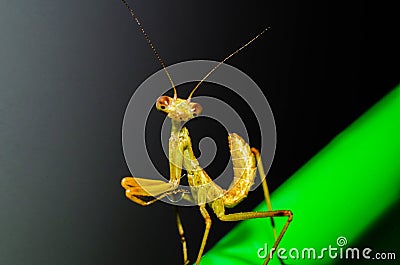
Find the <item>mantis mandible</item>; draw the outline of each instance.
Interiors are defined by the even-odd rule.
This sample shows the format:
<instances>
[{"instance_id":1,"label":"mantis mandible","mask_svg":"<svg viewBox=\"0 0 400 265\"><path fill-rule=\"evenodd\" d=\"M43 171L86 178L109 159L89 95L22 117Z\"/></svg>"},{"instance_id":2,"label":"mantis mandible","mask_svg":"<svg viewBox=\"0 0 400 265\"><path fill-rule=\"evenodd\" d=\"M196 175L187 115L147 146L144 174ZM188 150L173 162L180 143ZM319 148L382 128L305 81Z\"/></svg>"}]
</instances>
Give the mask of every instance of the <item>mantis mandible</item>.
<instances>
[{"instance_id":1,"label":"mantis mandible","mask_svg":"<svg viewBox=\"0 0 400 265\"><path fill-rule=\"evenodd\" d=\"M271 218L275 242L272 249L276 249L291 221L293 216L291 210L272 210L267 183L259 151L255 148L251 148L237 133L229 133L228 138L229 146L233 164L234 174L233 180L228 189L224 190L214 182L200 165L194 154L188 129L181 124L200 115L202 109L201 105L192 101L193 94L207 77L223 63L255 40L267 30L264 30L237 50L228 56L218 64L199 81L192 91L187 99L178 98L176 89L171 77L166 68L164 63L153 45L134 11L125 0L120 0L125 4L134 20L135 20L165 72L172 86L174 93L174 97L161 96L157 99L156 106L157 110L166 113L172 124L171 133L169 140L169 156L170 176L169 183L164 181L132 177L124 177L120 183L125 190L126 197L132 201L143 206L149 205L167 196L182 192L178 189L183 167L187 172L187 176L192 196L187 196L183 193L183 199L190 201L197 205L205 222L205 228L200 248L196 260L196 264L200 264L210 229L211 225L211 219L206 207L207 203L220 221L238 221L256 218ZM261 178L268 211L258 212L245 212L226 214L224 208L232 208L246 198L255 178L257 167ZM187 247L180 215L176 211L176 219L183 250L183 263L188 265ZM287 221L278 236L274 225L273 217L287 217ZM264 264L267 264L272 256L271 252L265 259Z\"/></svg>"}]
</instances>

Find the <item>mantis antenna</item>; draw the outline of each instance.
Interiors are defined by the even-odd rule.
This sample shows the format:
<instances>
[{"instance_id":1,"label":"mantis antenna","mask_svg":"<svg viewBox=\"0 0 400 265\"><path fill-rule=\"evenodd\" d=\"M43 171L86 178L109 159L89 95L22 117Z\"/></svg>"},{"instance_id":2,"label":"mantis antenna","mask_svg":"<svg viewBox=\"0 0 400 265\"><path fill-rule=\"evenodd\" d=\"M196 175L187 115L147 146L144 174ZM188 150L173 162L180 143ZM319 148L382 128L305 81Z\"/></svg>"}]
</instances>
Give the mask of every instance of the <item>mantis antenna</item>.
<instances>
[{"instance_id":1,"label":"mantis antenna","mask_svg":"<svg viewBox=\"0 0 400 265\"><path fill-rule=\"evenodd\" d=\"M203 82L207 78L221 65L227 60L254 41L259 37L266 31L270 28L266 28L261 32L245 44L235 51L228 56L220 62L204 76L194 88L190 94L187 100L190 101L192 96L197 89Z\"/></svg>"},{"instance_id":2,"label":"mantis antenna","mask_svg":"<svg viewBox=\"0 0 400 265\"><path fill-rule=\"evenodd\" d=\"M151 41L148 35L145 31L141 23L136 15L134 11L125 0L121 0L125 5L136 22L144 36L147 42L154 53L158 60L162 66L173 88L174 92L174 99L178 98L177 97L177 93L176 88L169 73L166 68L164 63L154 46Z\"/></svg>"}]
</instances>

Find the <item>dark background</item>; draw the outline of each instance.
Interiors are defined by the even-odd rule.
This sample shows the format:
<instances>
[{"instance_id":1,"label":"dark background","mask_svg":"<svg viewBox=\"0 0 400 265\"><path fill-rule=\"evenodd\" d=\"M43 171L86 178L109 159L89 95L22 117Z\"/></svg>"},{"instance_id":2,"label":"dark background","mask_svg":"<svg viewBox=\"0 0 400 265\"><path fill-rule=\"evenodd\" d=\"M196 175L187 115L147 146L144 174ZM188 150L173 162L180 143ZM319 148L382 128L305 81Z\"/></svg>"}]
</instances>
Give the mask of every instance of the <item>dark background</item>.
<instances>
[{"instance_id":1,"label":"dark background","mask_svg":"<svg viewBox=\"0 0 400 265\"><path fill-rule=\"evenodd\" d=\"M0 1L0 264L160 264L180 264L181 253L172 206L159 202L147 208L138 206L126 199L119 183L122 177L129 174L122 152L121 129L125 108L132 94L142 81L161 68L123 4L118 1L23 1ZM318 3L250 1L243 2L223 1L132 1L131 4L167 65L187 60L200 59L220 60L269 25L270 30L258 40L227 62L246 73L263 89L275 115L278 139L275 159L268 178L272 191L341 131L395 86L399 83L398 48L395 44L399 29L393 6L352 1L342 5L324 1ZM190 260L194 260L199 246L204 223L196 207L181 210L188 240ZM207 250L235 225L222 223L214 219ZM250 210L262 200L262 191L256 190L235 211ZM395 223L383 219L381 224L389 226ZM367 235L360 244L370 240Z\"/></svg>"}]
</instances>

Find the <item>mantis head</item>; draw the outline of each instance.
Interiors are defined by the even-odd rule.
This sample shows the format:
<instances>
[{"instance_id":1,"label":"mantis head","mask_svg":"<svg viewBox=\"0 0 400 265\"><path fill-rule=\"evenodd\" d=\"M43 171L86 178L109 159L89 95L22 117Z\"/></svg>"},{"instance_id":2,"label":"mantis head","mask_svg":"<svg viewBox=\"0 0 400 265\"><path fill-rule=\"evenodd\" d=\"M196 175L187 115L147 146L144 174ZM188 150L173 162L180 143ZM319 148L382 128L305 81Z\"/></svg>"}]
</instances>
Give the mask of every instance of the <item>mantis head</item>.
<instances>
[{"instance_id":1,"label":"mantis head","mask_svg":"<svg viewBox=\"0 0 400 265\"><path fill-rule=\"evenodd\" d=\"M156 103L156 108L160 111L167 113L169 118L170 118L174 121L181 122L185 122L197 116L201 113L202 109L200 104L191 102L191 99L194 93L203 82L220 66L227 60L251 43L264 33L268 29L264 29L264 30L238 49L214 66L197 84L192 91L187 99L181 99L177 97L177 93L176 88L168 71L163 61L159 55L139 20L135 14L134 10L131 8L125 0L122 1L128 9L134 19L141 30L150 47L161 65L169 80L174 91L174 97L163 96L159 97Z\"/></svg>"},{"instance_id":2,"label":"mantis head","mask_svg":"<svg viewBox=\"0 0 400 265\"><path fill-rule=\"evenodd\" d=\"M173 119L172 120L185 122L197 116L201 113L202 109L201 105L197 103L191 102L190 99L181 99L176 97L172 98L167 96L162 96L157 99L156 106L157 110L167 113L169 118Z\"/></svg>"}]
</instances>

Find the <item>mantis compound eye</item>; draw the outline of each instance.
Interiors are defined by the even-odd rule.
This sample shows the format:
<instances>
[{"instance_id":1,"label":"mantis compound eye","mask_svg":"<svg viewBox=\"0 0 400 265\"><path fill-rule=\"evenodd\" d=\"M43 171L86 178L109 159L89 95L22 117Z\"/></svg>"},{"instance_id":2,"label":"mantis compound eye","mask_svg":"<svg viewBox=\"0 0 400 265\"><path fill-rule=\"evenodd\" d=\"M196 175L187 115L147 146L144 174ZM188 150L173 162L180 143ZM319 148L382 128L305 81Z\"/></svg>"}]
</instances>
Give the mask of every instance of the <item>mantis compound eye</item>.
<instances>
[{"instance_id":1,"label":"mantis compound eye","mask_svg":"<svg viewBox=\"0 0 400 265\"><path fill-rule=\"evenodd\" d=\"M166 108L170 105L171 99L170 97L166 96L162 96L158 98L156 105L156 107L158 110L162 110L162 111L166 110Z\"/></svg>"},{"instance_id":2,"label":"mantis compound eye","mask_svg":"<svg viewBox=\"0 0 400 265\"><path fill-rule=\"evenodd\" d=\"M202 112L202 108L200 104L196 103L194 103L193 102L192 107L193 116L196 117Z\"/></svg>"}]
</instances>

